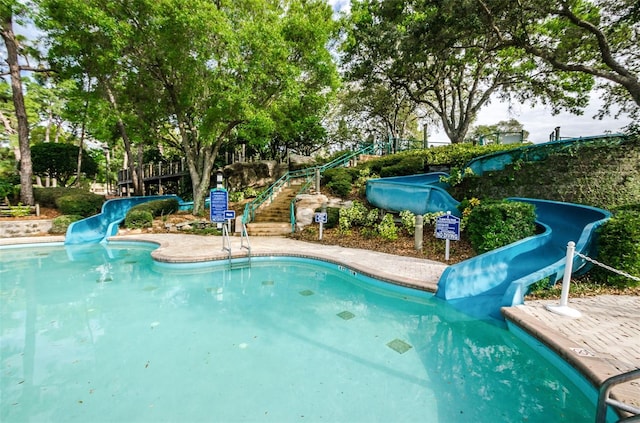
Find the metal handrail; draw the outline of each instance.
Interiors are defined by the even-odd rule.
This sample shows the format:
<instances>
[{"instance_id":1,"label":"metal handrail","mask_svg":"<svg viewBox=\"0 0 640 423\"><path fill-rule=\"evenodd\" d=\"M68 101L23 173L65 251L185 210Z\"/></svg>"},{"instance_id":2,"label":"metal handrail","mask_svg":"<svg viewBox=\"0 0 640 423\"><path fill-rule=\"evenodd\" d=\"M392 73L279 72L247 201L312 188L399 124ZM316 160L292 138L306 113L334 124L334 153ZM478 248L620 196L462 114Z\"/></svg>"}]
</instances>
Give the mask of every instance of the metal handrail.
<instances>
[{"instance_id":1,"label":"metal handrail","mask_svg":"<svg viewBox=\"0 0 640 423\"><path fill-rule=\"evenodd\" d=\"M294 171L288 171L252 201L246 204L243 212L242 223L247 224L251 222L255 217L255 212L268 198L270 201L278 190L292 179L304 178L308 180L302 188L307 189L311 179L315 174L318 169L322 172L331 168L342 166L349 162L354 157L363 154L367 154L375 151L375 145L371 144L360 149L355 152L348 153L333 160L325 165L302 169ZM295 225L295 217L293 217L292 226ZM305 192L301 190L299 193Z\"/></svg>"},{"instance_id":2,"label":"metal handrail","mask_svg":"<svg viewBox=\"0 0 640 423\"><path fill-rule=\"evenodd\" d=\"M223 237L222 241L223 243L222 250L228 252L228 256L229 264L231 264L232 254L231 243L227 225L225 222L223 225Z\"/></svg>"},{"instance_id":3,"label":"metal handrail","mask_svg":"<svg viewBox=\"0 0 640 423\"><path fill-rule=\"evenodd\" d=\"M248 262L250 265L251 261L251 248L250 244L249 237L246 225L242 222L241 235L241 249L247 249L247 254ZM245 246L245 242L246 240L246 244Z\"/></svg>"},{"instance_id":4,"label":"metal handrail","mask_svg":"<svg viewBox=\"0 0 640 423\"><path fill-rule=\"evenodd\" d=\"M639 421L637 417L640 417L640 408L609 398L609 395L613 387L616 385L640 378L640 369L636 369L628 372L613 376L604 381L599 390L596 415L596 423L602 423L606 422L607 407L610 406L620 411L628 412L631 416L620 419L618 422L622 422Z\"/></svg>"},{"instance_id":5,"label":"metal handrail","mask_svg":"<svg viewBox=\"0 0 640 423\"><path fill-rule=\"evenodd\" d=\"M337 167L346 165L350 160L357 156L364 154L369 154L375 152L375 144L366 146L355 152L349 153L334 160L322 166L314 168L313 174L315 177L316 169L321 173L326 170ZM295 231L296 220L295 218L295 197L291 202L290 209L290 219L293 234ZM306 182L296 194L299 195L307 191L312 182L312 178L308 177Z\"/></svg>"}]
</instances>

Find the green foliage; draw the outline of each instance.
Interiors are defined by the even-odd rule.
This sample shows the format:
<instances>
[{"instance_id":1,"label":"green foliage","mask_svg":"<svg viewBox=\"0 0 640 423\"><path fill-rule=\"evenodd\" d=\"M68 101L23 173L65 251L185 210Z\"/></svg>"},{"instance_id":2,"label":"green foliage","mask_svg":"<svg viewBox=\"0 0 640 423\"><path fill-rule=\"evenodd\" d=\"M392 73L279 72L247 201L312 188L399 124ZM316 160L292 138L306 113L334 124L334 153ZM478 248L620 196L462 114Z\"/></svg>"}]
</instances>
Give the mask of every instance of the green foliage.
<instances>
[{"instance_id":1,"label":"green foliage","mask_svg":"<svg viewBox=\"0 0 640 423\"><path fill-rule=\"evenodd\" d=\"M528 152L518 151L513 164L500 171L487 172L480 177L475 176L466 178L458 185L449 189L450 194L455 198L467 198L478 196L481 192L483 198L500 199L511 197L527 197L583 204L606 209L613 209L629 204L640 203L640 137L627 137L626 139L608 138L590 140L546 149L535 147Z\"/></svg>"},{"instance_id":2,"label":"green foliage","mask_svg":"<svg viewBox=\"0 0 640 423\"><path fill-rule=\"evenodd\" d=\"M69 181L77 172L77 163L79 147L71 144L61 143L40 143L32 146L31 150L33 170L34 175L43 176L41 177L49 176L57 179L62 186L66 186ZM92 156L83 150L82 161L82 172L88 177L93 177L97 173L98 165Z\"/></svg>"},{"instance_id":3,"label":"green foliage","mask_svg":"<svg viewBox=\"0 0 640 423\"><path fill-rule=\"evenodd\" d=\"M132 229L136 229L152 227L153 223L153 217L152 213L148 210L144 209L139 209L135 210L131 209L128 212L125 218L125 227Z\"/></svg>"},{"instance_id":4,"label":"green foliage","mask_svg":"<svg viewBox=\"0 0 640 423\"><path fill-rule=\"evenodd\" d=\"M381 222L376 226L377 232L382 239L389 241L395 241L398 237L398 230L396 226L392 214L386 213Z\"/></svg>"},{"instance_id":5,"label":"green foliage","mask_svg":"<svg viewBox=\"0 0 640 423\"><path fill-rule=\"evenodd\" d=\"M609 220L599 228L598 253L598 261L636 277L640 277L640 210L624 210L618 212ZM596 266L590 273L596 281L609 285L622 287L627 286L639 286L640 282L635 282L631 279Z\"/></svg>"},{"instance_id":6,"label":"green foliage","mask_svg":"<svg viewBox=\"0 0 640 423\"><path fill-rule=\"evenodd\" d=\"M479 254L501 247L535 234L535 209L533 205L525 203L501 201L502 202L486 202L473 208L468 218L467 229L472 247Z\"/></svg>"},{"instance_id":7,"label":"green foliage","mask_svg":"<svg viewBox=\"0 0 640 423\"><path fill-rule=\"evenodd\" d=\"M416 174L425 172L425 165L424 158L418 155L406 155L398 162L392 165L380 168L380 176L382 177L399 176Z\"/></svg>"},{"instance_id":8,"label":"green foliage","mask_svg":"<svg viewBox=\"0 0 640 423\"><path fill-rule=\"evenodd\" d=\"M366 192L366 182L370 179L379 178L379 176L371 172L371 169L368 167L359 168L357 175L357 178L353 184L357 191L360 196L364 196Z\"/></svg>"},{"instance_id":9,"label":"green foliage","mask_svg":"<svg viewBox=\"0 0 640 423\"><path fill-rule=\"evenodd\" d=\"M352 182L353 180L350 171L345 168L338 168L330 169L324 172L323 177L323 181L326 187L331 190L332 193L340 197L344 198L348 196L352 189Z\"/></svg>"},{"instance_id":10,"label":"green foliage","mask_svg":"<svg viewBox=\"0 0 640 423\"><path fill-rule=\"evenodd\" d=\"M96 214L100 211L101 207L105 200L103 196L88 192L78 193L68 194L57 198L55 202L56 206L62 214L69 215L80 215L86 217Z\"/></svg>"},{"instance_id":11,"label":"green foliage","mask_svg":"<svg viewBox=\"0 0 640 423\"><path fill-rule=\"evenodd\" d=\"M13 217L20 217L29 216L31 213L31 207L27 205L26 206L21 203L17 203L19 204L14 206L9 206L9 214Z\"/></svg>"},{"instance_id":12,"label":"green foliage","mask_svg":"<svg viewBox=\"0 0 640 423\"><path fill-rule=\"evenodd\" d=\"M450 170L448 177L440 176L440 181L448 184L453 187L460 184L465 177L469 177L474 175L473 171L470 167L466 167L463 172L460 168L454 167Z\"/></svg>"},{"instance_id":13,"label":"green foliage","mask_svg":"<svg viewBox=\"0 0 640 423\"><path fill-rule=\"evenodd\" d=\"M37 203L44 207L54 208L58 207L56 203L58 198L65 196L72 195L80 195L85 194L88 192L82 189L69 187L52 187L46 188L34 187L34 196Z\"/></svg>"},{"instance_id":14,"label":"green foliage","mask_svg":"<svg viewBox=\"0 0 640 423\"><path fill-rule=\"evenodd\" d=\"M400 212L400 216L403 228L408 234L412 236L415 234L415 230L416 218L415 214L407 210L403 210L405 211Z\"/></svg>"},{"instance_id":15,"label":"green foliage","mask_svg":"<svg viewBox=\"0 0 640 423\"><path fill-rule=\"evenodd\" d=\"M345 208L341 208L339 212L339 230L343 233L348 234L353 226L367 226L369 213L366 207L361 203L357 201L354 201L351 207Z\"/></svg>"},{"instance_id":16,"label":"green foliage","mask_svg":"<svg viewBox=\"0 0 640 423\"><path fill-rule=\"evenodd\" d=\"M244 187L243 193L245 198L254 198L258 196L259 194L258 190L252 187L246 187L245 189Z\"/></svg>"},{"instance_id":17,"label":"green foliage","mask_svg":"<svg viewBox=\"0 0 640 423\"><path fill-rule=\"evenodd\" d=\"M358 165L357 169L370 169L371 175L398 176L410 174L400 167L401 163L407 164L417 173L428 171L430 166L447 166L453 168L463 169L472 159L495 152L511 150L516 149L523 146L523 144L493 144L484 146L480 146L471 144L453 144L435 148L424 149L407 151L391 155L387 155L367 161Z\"/></svg>"},{"instance_id":18,"label":"green foliage","mask_svg":"<svg viewBox=\"0 0 640 423\"><path fill-rule=\"evenodd\" d=\"M83 216L77 215L62 215L55 217L52 221L52 226L49 233L54 234L65 234L69 225L74 222L83 219Z\"/></svg>"},{"instance_id":19,"label":"green foliage","mask_svg":"<svg viewBox=\"0 0 640 423\"><path fill-rule=\"evenodd\" d=\"M245 199L245 195L243 191L235 191L229 193L229 202L240 202L244 200Z\"/></svg>"},{"instance_id":20,"label":"green foliage","mask_svg":"<svg viewBox=\"0 0 640 423\"><path fill-rule=\"evenodd\" d=\"M177 199L163 199L159 200L155 200L142 203L134 206L130 208L127 214L133 211L141 211L139 210L147 211L154 217L168 215L177 212L179 209L179 203Z\"/></svg>"},{"instance_id":21,"label":"green foliage","mask_svg":"<svg viewBox=\"0 0 640 423\"><path fill-rule=\"evenodd\" d=\"M6 197L11 201L18 198L20 191L20 181L19 174L17 170L17 166L13 152L8 148L0 148L0 201Z\"/></svg>"}]
</instances>

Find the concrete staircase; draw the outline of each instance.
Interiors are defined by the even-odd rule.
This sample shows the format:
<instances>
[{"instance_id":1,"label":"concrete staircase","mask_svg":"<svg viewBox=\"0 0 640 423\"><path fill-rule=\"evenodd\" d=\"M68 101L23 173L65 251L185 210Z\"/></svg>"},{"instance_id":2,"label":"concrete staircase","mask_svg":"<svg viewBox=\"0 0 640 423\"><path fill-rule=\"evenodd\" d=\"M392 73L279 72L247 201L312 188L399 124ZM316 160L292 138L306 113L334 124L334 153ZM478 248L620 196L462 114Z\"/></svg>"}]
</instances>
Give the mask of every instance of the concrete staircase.
<instances>
[{"instance_id":1,"label":"concrete staircase","mask_svg":"<svg viewBox=\"0 0 640 423\"><path fill-rule=\"evenodd\" d=\"M256 211L255 217L251 223L247 224L247 231L250 236L281 236L291 233L290 208L291 201L293 200L301 188L301 183L294 182L289 186L283 187L274 197L271 203L267 202Z\"/></svg>"}]
</instances>

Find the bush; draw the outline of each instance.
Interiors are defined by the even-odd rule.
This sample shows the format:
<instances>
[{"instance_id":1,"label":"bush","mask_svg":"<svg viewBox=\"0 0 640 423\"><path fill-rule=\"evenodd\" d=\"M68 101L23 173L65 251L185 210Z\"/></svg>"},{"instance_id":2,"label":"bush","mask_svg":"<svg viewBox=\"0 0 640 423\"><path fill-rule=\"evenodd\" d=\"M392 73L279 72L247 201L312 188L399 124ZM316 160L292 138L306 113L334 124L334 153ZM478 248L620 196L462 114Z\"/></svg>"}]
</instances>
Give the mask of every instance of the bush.
<instances>
[{"instance_id":1,"label":"bush","mask_svg":"<svg viewBox=\"0 0 640 423\"><path fill-rule=\"evenodd\" d=\"M46 188L34 187L34 195L36 202L40 204L43 207L56 208L57 206L56 202L58 198L69 195L79 195L87 193L88 191L77 188L59 187L52 187Z\"/></svg>"},{"instance_id":2,"label":"bush","mask_svg":"<svg viewBox=\"0 0 640 423\"><path fill-rule=\"evenodd\" d=\"M419 156L406 156L399 162L393 165L381 168L380 173L380 177L386 177L410 175L423 173L425 168L424 159Z\"/></svg>"},{"instance_id":3,"label":"bush","mask_svg":"<svg viewBox=\"0 0 640 423\"><path fill-rule=\"evenodd\" d=\"M80 193L67 195L57 198L55 202L56 206L63 215L80 215L86 217L96 214L100 211L101 207L105 200L103 196L84 191Z\"/></svg>"},{"instance_id":4,"label":"bush","mask_svg":"<svg viewBox=\"0 0 640 423\"><path fill-rule=\"evenodd\" d=\"M55 234L65 234L69 225L74 222L83 219L83 216L77 215L62 215L57 217L52 220L52 226L48 233Z\"/></svg>"},{"instance_id":5,"label":"bush","mask_svg":"<svg viewBox=\"0 0 640 423\"><path fill-rule=\"evenodd\" d=\"M152 227L153 221L153 216L151 212L147 210L136 210L130 209L125 218L125 225L127 228L134 229L145 228Z\"/></svg>"},{"instance_id":6,"label":"bush","mask_svg":"<svg viewBox=\"0 0 640 423\"><path fill-rule=\"evenodd\" d=\"M628 210L618 211L610 220L609 220L599 228L598 253L598 261L636 277L640 276L640 211ZM597 282L620 287L640 285L640 282L635 282L631 279L596 266L591 273Z\"/></svg>"},{"instance_id":7,"label":"bush","mask_svg":"<svg viewBox=\"0 0 640 423\"><path fill-rule=\"evenodd\" d=\"M416 218L415 214L407 210L403 210L405 211L400 212L400 216L402 224L403 229L411 236L415 235L415 230Z\"/></svg>"},{"instance_id":8,"label":"bush","mask_svg":"<svg viewBox=\"0 0 640 423\"><path fill-rule=\"evenodd\" d=\"M351 207L339 209L339 228L341 232L347 234L353 226L370 226L370 212L362 203L355 201Z\"/></svg>"},{"instance_id":9,"label":"bush","mask_svg":"<svg viewBox=\"0 0 640 423\"><path fill-rule=\"evenodd\" d=\"M245 195L243 191L233 191L235 192L230 192L229 195L228 200L233 203L240 202L244 200L245 199Z\"/></svg>"},{"instance_id":10,"label":"bush","mask_svg":"<svg viewBox=\"0 0 640 423\"><path fill-rule=\"evenodd\" d=\"M398 230L394 222L393 215L387 213L382 220L376 227L379 236L385 240L392 241L396 240L398 237Z\"/></svg>"},{"instance_id":11,"label":"bush","mask_svg":"<svg viewBox=\"0 0 640 423\"><path fill-rule=\"evenodd\" d=\"M479 254L504 246L535 234L535 209L533 205L526 203L502 201L484 203L474 207L468 217L467 229L472 247Z\"/></svg>"},{"instance_id":12,"label":"bush","mask_svg":"<svg viewBox=\"0 0 640 423\"><path fill-rule=\"evenodd\" d=\"M252 187L246 187L242 192L244 196L244 198L254 198L258 196L259 194L258 190Z\"/></svg>"},{"instance_id":13,"label":"bush","mask_svg":"<svg viewBox=\"0 0 640 423\"><path fill-rule=\"evenodd\" d=\"M179 203L177 199L164 199L160 200L155 200L139 204L130 208L128 212L129 213L132 211L147 211L154 217L168 215L177 212L179 209Z\"/></svg>"},{"instance_id":14,"label":"bush","mask_svg":"<svg viewBox=\"0 0 640 423\"><path fill-rule=\"evenodd\" d=\"M334 169L330 169L323 173L323 177L325 185L333 194L343 198L349 195L352 189L352 181L353 181L351 173L346 168L336 168Z\"/></svg>"}]
</instances>

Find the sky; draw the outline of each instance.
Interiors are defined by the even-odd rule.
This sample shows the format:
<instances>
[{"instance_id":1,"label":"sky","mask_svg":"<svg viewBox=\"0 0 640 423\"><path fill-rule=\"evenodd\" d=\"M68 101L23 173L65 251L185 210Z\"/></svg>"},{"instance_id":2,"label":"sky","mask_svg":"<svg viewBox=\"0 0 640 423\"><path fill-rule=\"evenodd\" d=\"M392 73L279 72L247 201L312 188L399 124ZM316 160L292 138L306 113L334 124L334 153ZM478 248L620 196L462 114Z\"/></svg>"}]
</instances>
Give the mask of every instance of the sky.
<instances>
[{"instance_id":1,"label":"sky","mask_svg":"<svg viewBox=\"0 0 640 423\"><path fill-rule=\"evenodd\" d=\"M557 115L553 115L550 108L541 105L533 106L526 104L513 104L510 111L508 104L495 100L482 108L474 125L494 125L501 121L515 119L523 125L524 130L529 132L529 141L536 143L549 141L549 136L556 127L560 127L560 138L570 138L621 132L621 129L630 123L630 119L622 117L620 121L610 116L601 120L592 118L598 113L600 103L598 92L593 92L589 105L584 111L583 115L579 116L564 112ZM350 8L350 0L328 0L335 12L348 12ZM434 126L429 128L429 138L433 141L444 141L448 139L442 128Z\"/></svg>"}]
</instances>

